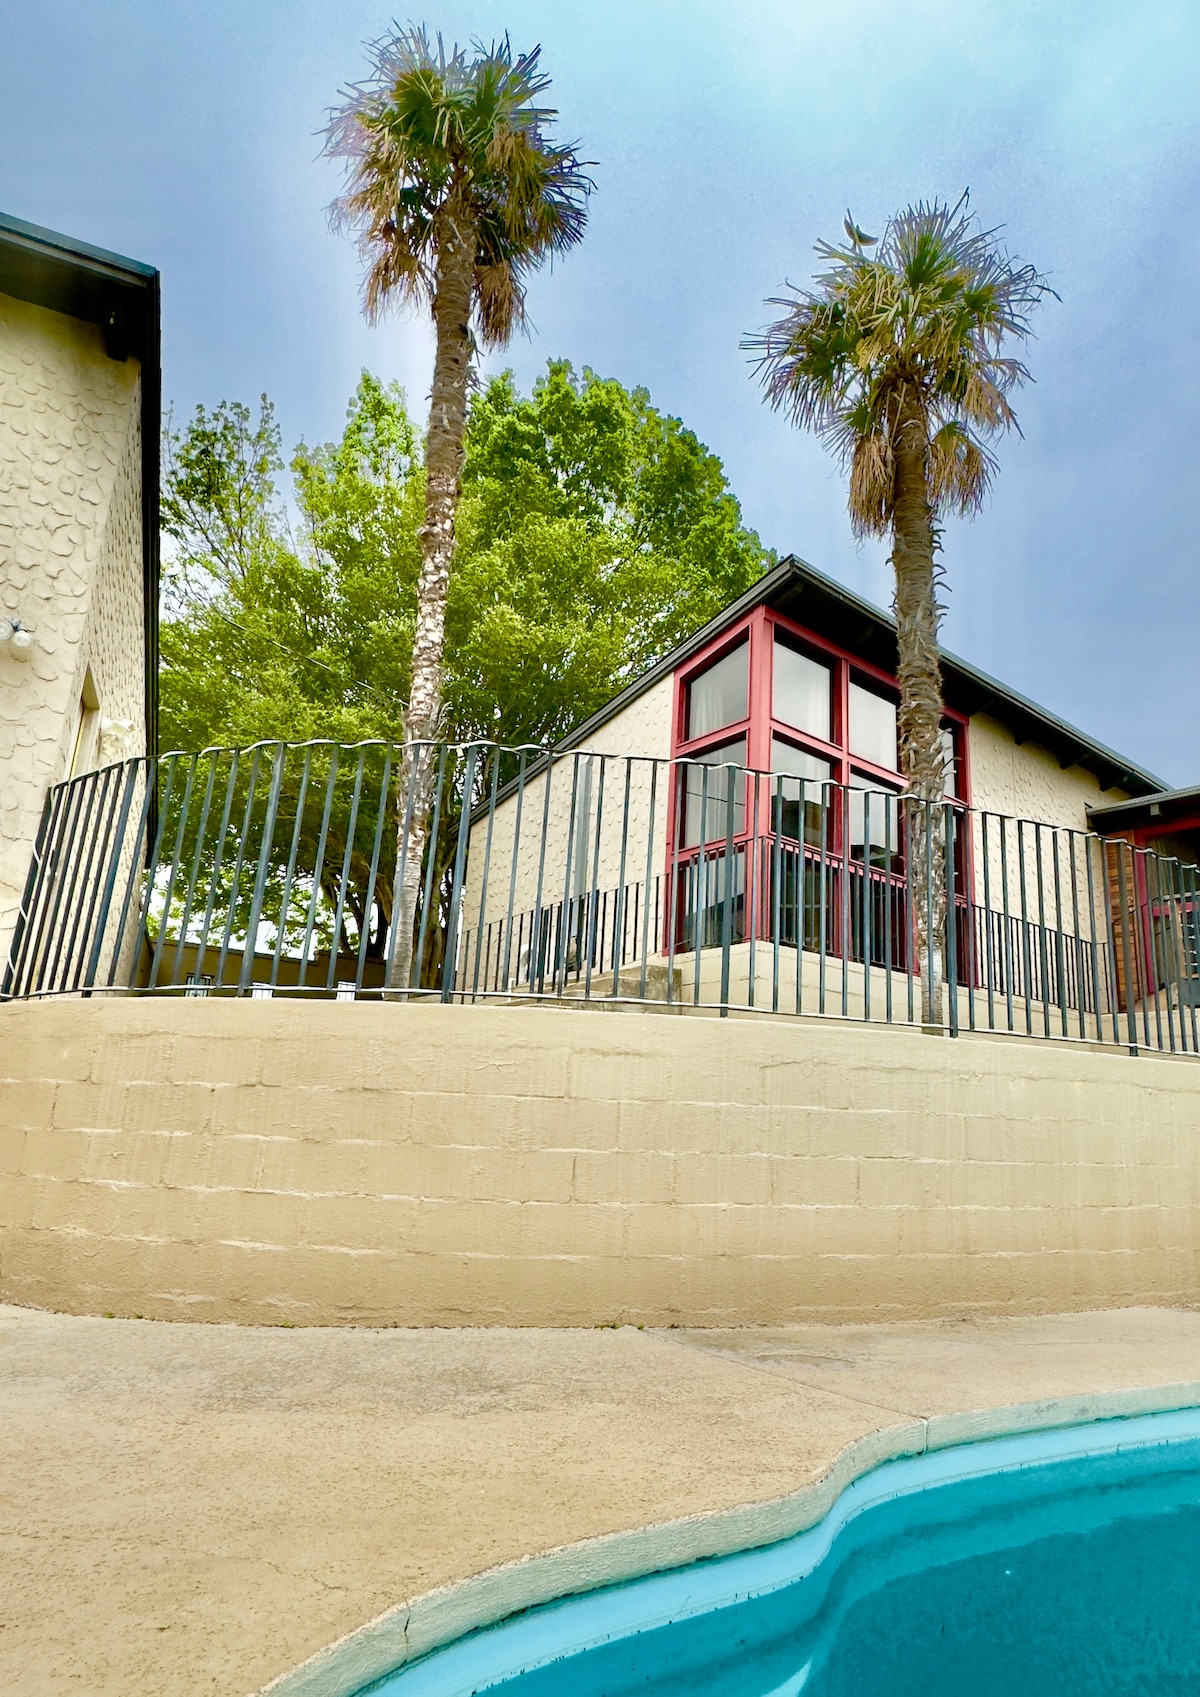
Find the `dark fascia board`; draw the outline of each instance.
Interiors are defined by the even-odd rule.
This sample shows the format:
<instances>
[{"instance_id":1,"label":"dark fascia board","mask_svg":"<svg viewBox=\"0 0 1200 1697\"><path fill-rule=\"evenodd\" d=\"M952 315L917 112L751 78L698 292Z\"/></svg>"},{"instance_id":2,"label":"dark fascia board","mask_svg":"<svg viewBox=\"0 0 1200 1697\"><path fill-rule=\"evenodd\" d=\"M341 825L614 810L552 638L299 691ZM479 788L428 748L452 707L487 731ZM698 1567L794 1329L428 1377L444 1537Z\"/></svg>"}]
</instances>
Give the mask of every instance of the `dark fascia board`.
<instances>
[{"instance_id":1,"label":"dark fascia board","mask_svg":"<svg viewBox=\"0 0 1200 1697\"><path fill-rule=\"evenodd\" d=\"M897 658L895 619L796 556L788 556L713 620L633 682L566 737L555 752L586 746L587 738L647 690L721 635L722 631L759 605L767 604L885 670L895 673ZM1137 795L1163 789L1162 780L952 653L941 650L946 704L966 714L987 713L1003 722L1021 742L1035 741L1056 756L1064 769L1075 764L1093 773L1104 788L1123 788Z\"/></svg>"},{"instance_id":2,"label":"dark fascia board","mask_svg":"<svg viewBox=\"0 0 1200 1697\"><path fill-rule=\"evenodd\" d=\"M1168 825L1182 818L1192 818L1200 814L1200 785L1177 789L1162 789L1125 801L1088 809L1089 824L1103 833L1124 827L1139 825Z\"/></svg>"},{"instance_id":3,"label":"dark fascia board","mask_svg":"<svg viewBox=\"0 0 1200 1697\"><path fill-rule=\"evenodd\" d=\"M161 394L160 279L158 269L0 212L0 293L100 327L109 356L118 360L136 356L141 366L142 493L144 630L146 660L146 741L150 756L157 750L158 688L159 514Z\"/></svg>"}]
</instances>

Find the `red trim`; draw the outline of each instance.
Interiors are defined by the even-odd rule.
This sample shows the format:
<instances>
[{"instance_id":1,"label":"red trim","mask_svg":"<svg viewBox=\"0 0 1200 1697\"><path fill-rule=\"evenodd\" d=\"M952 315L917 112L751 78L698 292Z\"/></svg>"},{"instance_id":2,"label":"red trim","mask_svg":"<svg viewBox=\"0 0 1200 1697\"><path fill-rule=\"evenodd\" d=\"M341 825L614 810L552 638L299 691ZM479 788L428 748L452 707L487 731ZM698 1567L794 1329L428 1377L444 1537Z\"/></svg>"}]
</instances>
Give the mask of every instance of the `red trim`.
<instances>
[{"instance_id":1,"label":"red trim","mask_svg":"<svg viewBox=\"0 0 1200 1697\"><path fill-rule=\"evenodd\" d=\"M1159 819L1150 824L1130 828L1125 830L1118 827L1106 832L1106 836L1123 839L1141 847L1153 839L1176 835L1200 829L1200 812L1175 819Z\"/></svg>"},{"instance_id":2,"label":"red trim","mask_svg":"<svg viewBox=\"0 0 1200 1697\"><path fill-rule=\"evenodd\" d=\"M769 608L758 607L723 632L674 674L672 757L685 756L744 734L747 740L747 766L769 772L771 739L774 734L831 762L835 782L849 783L852 770L880 779L885 787L896 788L904 782L897 768L884 768L850 753L846 744L851 673L880 685L898 701L900 690L895 677ZM833 661L832 742L828 743L771 716L775 627L797 639L800 644ZM745 638L749 641L748 717L703 736L689 739L684 736L687 685ZM955 730L961 794L956 798L969 805L971 792L967 715L946 707L943 717Z\"/></svg>"},{"instance_id":3,"label":"red trim","mask_svg":"<svg viewBox=\"0 0 1200 1697\"><path fill-rule=\"evenodd\" d=\"M857 680L899 701L899 688L895 677L768 607L757 607L729 627L676 671L673 682L672 759L686 758L738 738L746 739L746 765L753 771L770 772L772 741L775 736L828 762L834 782L847 786L856 772L884 789L901 790L904 782L898 769L882 767L852 754L847 745L850 682ZM773 717L773 661L777 631L828 663L832 672L831 742L827 742ZM748 644L747 717L696 738L684 737L688 687L694 679L744 641ZM665 936L673 937L678 931L678 870L694 857L702 845L679 845L681 786L676 768L672 768L666 811L668 861L664 910ZM954 733L959 802L969 805L971 793L970 753L967 715L953 709L944 709L944 720ZM737 844L770 838L770 786L759 786L759 818L752 817L753 803L748 792L745 825ZM763 898L747 854L744 917L747 934L765 935L759 907ZM974 866L970 832L964 833L960 902L972 900ZM840 860L845 845L830 842L829 852Z\"/></svg>"}]
</instances>

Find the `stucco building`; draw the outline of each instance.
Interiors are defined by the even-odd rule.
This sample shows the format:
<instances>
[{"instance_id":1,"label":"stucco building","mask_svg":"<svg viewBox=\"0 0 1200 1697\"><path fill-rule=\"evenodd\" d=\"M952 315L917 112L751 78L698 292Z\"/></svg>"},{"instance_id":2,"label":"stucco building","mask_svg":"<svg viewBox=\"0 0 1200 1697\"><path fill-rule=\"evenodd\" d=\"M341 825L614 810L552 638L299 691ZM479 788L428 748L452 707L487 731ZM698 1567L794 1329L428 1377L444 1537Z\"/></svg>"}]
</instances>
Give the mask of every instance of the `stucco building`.
<instances>
[{"instance_id":1,"label":"stucco building","mask_svg":"<svg viewBox=\"0 0 1200 1697\"><path fill-rule=\"evenodd\" d=\"M5 956L50 785L113 761L154 751L157 653L159 411L159 276L155 269L0 214L0 959Z\"/></svg>"}]
</instances>

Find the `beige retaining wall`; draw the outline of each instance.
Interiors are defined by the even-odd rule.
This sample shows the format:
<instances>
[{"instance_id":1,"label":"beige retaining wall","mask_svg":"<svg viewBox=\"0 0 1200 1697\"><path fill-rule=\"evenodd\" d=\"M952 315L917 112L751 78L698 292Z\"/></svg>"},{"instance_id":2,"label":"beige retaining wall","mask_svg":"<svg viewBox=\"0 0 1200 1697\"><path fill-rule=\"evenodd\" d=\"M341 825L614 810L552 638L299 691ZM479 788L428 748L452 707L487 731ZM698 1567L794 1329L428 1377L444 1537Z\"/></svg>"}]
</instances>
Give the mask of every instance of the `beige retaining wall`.
<instances>
[{"instance_id":1,"label":"beige retaining wall","mask_svg":"<svg viewBox=\"0 0 1200 1697\"><path fill-rule=\"evenodd\" d=\"M1078 1309L1126 1303L1200 1302L1200 1064L1054 1045L819 1023L552 1009L123 998L0 1007L0 1298L72 1311L283 1324L769 1324L798 1320Z\"/></svg>"}]
</instances>

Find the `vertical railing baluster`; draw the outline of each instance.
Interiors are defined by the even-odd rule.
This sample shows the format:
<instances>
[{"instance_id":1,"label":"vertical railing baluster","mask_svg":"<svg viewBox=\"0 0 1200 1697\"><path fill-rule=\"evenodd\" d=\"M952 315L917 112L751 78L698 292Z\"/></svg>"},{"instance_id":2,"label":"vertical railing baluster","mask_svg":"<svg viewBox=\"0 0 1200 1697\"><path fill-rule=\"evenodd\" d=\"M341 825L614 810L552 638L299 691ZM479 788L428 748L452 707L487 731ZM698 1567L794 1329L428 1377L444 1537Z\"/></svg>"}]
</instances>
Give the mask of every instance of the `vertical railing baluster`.
<instances>
[{"instance_id":1,"label":"vertical railing baluster","mask_svg":"<svg viewBox=\"0 0 1200 1697\"><path fill-rule=\"evenodd\" d=\"M333 992L336 984L346 906L365 766L365 749L360 746L355 767L351 804L347 825L345 846L335 901L330 957L325 986L326 991Z\"/></svg>"},{"instance_id":2,"label":"vertical railing baluster","mask_svg":"<svg viewBox=\"0 0 1200 1697\"><path fill-rule=\"evenodd\" d=\"M120 809L109 857L109 863L91 953L88 961L85 983L88 991L95 985L106 935L122 855L124 851L127 828L141 762L134 760L125 762Z\"/></svg>"},{"instance_id":3,"label":"vertical railing baluster","mask_svg":"<svg viewBox=\"0 0 1200 1697\"><path fill-rule=\"evenodd\" d=\"M543 902L547 841L550 812L551 783L554 764L553 751L547 749L546 760L543 808L534 914L531 919L529 960L530 964L529 994L540 994L544 991L543 940Z\"/></svg>"},{"instance_id":4,"label":"vertical railing baluster","mask_svg":"<svg viewBox=\"0 0 1200 1697\"><path fill-rule=\"evenodd\" d=\"M145 872L145 895L139 909L136 938L131 962L129 988L133 987L140 963L145 940L166 823L179 755L167 755L163 760L147 763L147 786L150 818L154 820L157 801L157 812L153 844ZM167 780L164 793L159 802L157 776L165 762L167 769Z\"/></svg>"},{"instance_id":5,"label":"vertical railing baluster","mask_svg":"<svg viewBox=\"0 0 1200 1697\"><path fill-rule=\"evenodd\" d=\"M262 842L253 884L238 984L238 994L243 995L252 981L254 961L257 950L257 938L271 853L273 847L276 822L286 765L287 749L285 744L277 743L270 757L273 767L267 807L262 830Z\"/></svg>"},{"instance_id":6,"label":"vertical railing baluster","mask_svg":"<svg viewBox=\"0 0 1200 1697\"><path fill-rule=\"evenodd\" d=\"M454 855L450 900L447 917L440 1000L445 1004L452 1000L456 980L459 925L470 828L471 802L474 785L477 745L471 743L466 750L466 761L461 790L460 816Z\"/></svg>"},{"instance_id":7,"label":"vertical railing baluster","mask_svg":"<svg viewBox=\"0 0 1200 1697\"><path fill-rule=\"evenodd\" d=\"M99 870L104 866L121 788L120 779L121 766L113 764L104 768L96 776L102 779L96 825L90 834L77 912L77 922L68 947L67 959L76 963L70 984L73 992L80 991L91 950L92 929L104 874Z\"/></svg>"},{"instance_id":8,"label":"vertical railing baluster","mask_svg":"<svg viewBox=\"0 0 1200 1697\"><path fill-rule=\"evenodd\" d=\"M575 871L575 840L577 813L579 809L580 769L581 755L577 752L572 755L572 783L564 861L564 883L557 943L554 956L554 988L556 996L564 995L569 970L570 950L569 936L573 930L574 906L571 896L572 875Z\"/></svg>"},{"instance_id":9,"label":"vertical railing baluster","mask_svg":"<svg viewBox=\"0 0 1200 1697\"><path fill-rule=\"evenodd\" d=\"M1096 1018L1096 1035L1099 1042L1104 1040L1104 1023L1101 999L1099 964L1099 945L1097 939L1097 921L1093 862L1098 848L1105 877L1105 908L1107 912L1111 905L1108 895L1107 865L1104 855L1102 840L1088 833L1084 838L1087 880L1093 999ZM1105 946L1106 988L1113 1028L1113 1041L1117 1042L1116 1015L1116 1002L1112 994L1111 973L1111 951Z\"/></svg>"},{"instance_id":10,"label":"vertical railing baluster","mask_svg":"<svg viewBox=\"0 0 1200 1697\"><path fill-rule=\"evenodd\" d=\"M893 984L894 874L892 842L899 843L899 822L894 809L896 805L891 796L885 794L883 798L885 843L884 854L886 869L883 886L884 962L885 984L885 1021L890 1025L893 1021Z\"/></svg>"},{"instance_id":11,"label":"vertical railing baluster","mask_svg":"<svg viewBox=\"0 0 1200 1697\"><path fill-rule=\"evenodd\" d=\"M437 853L450 749L446 744L439 748L437 774L427 844L427 864L421 899L421 913L416 950L416 990L421 991L426 945L434 902L434 892L437 886L436 871Z\"/></svg>"},{"instance_id":12,"label":"vertical railing baluster","mask_svg":"<svg viewBox=\"0 0 1200 1697\"><path fill-rule=\"evenodd\" d=\"M143 845L148 840L155 788L154 762L139 756L138 763L143 783L143 793L137 828L129 847L129 863L118 922L116 939L111 957L105 987L114 989L135 892L140 884L143 867L142 857ZM135 973L140 950L140 939L134 950L130 981Z\"/></svg>"},{"instance_id":13,"label":"vertical railing baluster","mask_svg":"<svg viewBox=\"0 0 1200 1697\"><path fill-rule=\"evenodd\" d=\"M624 954L625 889L633 759L624 756L625 776L621 830L618 879L613 918L613 985L612 992L614 999L620 997L620 972Z\"/></svg>"},{"instance_id":14,"label":"vertical railing baluster","mask_svg":"<svg viewBox=\"0 0 1200 1697\"><path fill-rule=\"evenodd\" d=\"M1149 955L1150 995L1154 1005L1156 1045L1159 1052L1163 1051L1162 987L1166 977L1165 967L1160 958L1161 951L1160 942L1161 932L1156 913L1156 905L1161 909L1159 870L1159 857L1152 851L1143 848L1140 852L1142 865L1142 879L1146 892L1146 915L1145 928ZM1166 995L1170 1046L1174 1047L1169 995Z\"/></svg>"},{"instance_id":15,"label":"vertical railing baluster","mask_svg":"<svg viewBox=\"0 0 1200 1697\"><path fill-rule=\"evenodd\" d=\"M60 785L48 791L41 815L8 955L0 997L0 1001L21 996L31 938L30 921L40 908L44 912L42 897L46 894L49 852L56 835L64 803L64 787Z\"/></svg>"},{"instance_id":16,"label":"vertical railing baluster","mask_svg":"<svg viewBox=\"0 0 1200 1697\"><path fill-rule=\"evenodd\" d=\"M870 1021L871 981L871 956L872 934L870 909L872 896L871 873L872 863L871 792L866 790L862 792L864 814L863 833L864 837L863 854L861 921L863 964L863 1021Z\"/></svg>"},{"instance_id":17,"label":"vertical railing baluster","mask_svg":"<svg viewBox=\"0 0 1200 1697\"><path fill-rule=\"evenodd\" d=\"M1055 930L1056 942L1055 953L1061 1028L1061 1036L1068 1037L1067 992L1063 943L1063 924L1061 878L1059 847L1060 832L1058 828L1051 828L1051 838L1053 853L1053 878L1055 913Z\"/></svg>"},{"instance_id":18,"label":"vertical railing baluster","mask_svg":"<svg viewBox=\"0 0 1200 1697\"><path fill-rule=\"evenodd\" d=\"M253 746L246 801L236 855L222 938L214 979L214 988L221 989L224 985L225 967L236 921L236 905L247 848L251 833L251 824L262 758L263 744ZM245 948L252 946L248 937L243 945L243 961Z\"/></svg>"},{"instance_id":19,"label":"vertical railing baluster","mask_svg":"<svg viewBox=\"0 0 1200 1697\"><path fill-rule=\"evenodd\" d=\"M197 945L193 977L198 986L201 982L208 946L208 936L214 912L228 829L236 787L241 751L234 749L232 753L214 859L204 917Z\"/></svg>"},{"instance_id":20,"label":"vertical railing baluster","mask_svg":"<svg viewBox=\"0 0 1200 1697\"><path fill-rule=\"evenodd\" d=\"M325 794L312 875L312 888L305 921L305 927L297 973L297 989L302 990L308 988L309 949L313 936L322 893L322 880L339 763L340 745L331 744ZM400 881L404 864L398 869L393 904L393 919L399 906ZM411 820L411 797L416 785L416 766L410 785L410 808L405 825ZM406 830L404 847L407 852L408 835Z\"/></svg>"},{"instance_id":21,"label":"vertical railing baluster","mask_svg":"<svg viewBox=\"0 0 1200 1697\"><path fill-rule=\"evenodd\" d=\"M721 1017L727 1017L730 992L730 975L732 936L732 912L734 880L734 841L736 785L740 782L744 785L744 778L739 780L730 767L726 787L725 886L721 928Z\"/></svg>"},{"instance_id":22,"label":"vertical railing baluster","mask_svg":"<svg viewBox=\"0 0 1200 1697\"><path fill-rule=\"evenodd\" d=\"M650 946L650 927L651 913L658 905L651 900L651 883L658 859L654 838L659 768L659 760L654 758L651 762L650 795L649 800L645 874L645 899L643 903L642 926L642 936L640 950L640 995L645 998L647 989ZM672 1000L671 973L668 969L665 999L669 1004ZM668 785L670 780L670 769L668 764Z\"/></svg>"},{"instance_id":23,"label":"vertical railing baluster","mask_svg":"<svg viewBox=\"0 0 1200 1697\"><path fill-rule=\"evenodd\" d=\"M180 982L180 975L201 859L217 769L217 750L205 750L197 757L197 761L209 755L207 779L200 817L197 826L196 847L186 885L178 939L168 980L173 987Z\"/></svg>"},{"instance_id":24,"label":"vertical railing baluster","mask_svg":"<svg viewBox=\"0 0 1200 1697\"><path fill-rule=\"evenodd\" d=\"M1038 908L1039 968L1041 995L1043 1006L1043 1036L1050 1037L1049 1007L1050 1003L1049 964L1047 945L1047 929L1045 915L1044 876L1042 846L1043 827L1040 822L1033 822L1036 887Z\"/></svg>"},{"instance_id":25,"label":"vertical railing baluster","mask_svg":"<svg viewBox=\"0 0 1200 1697\"><path fill-rule=\"evenodd\" d=\"M706 926L706 909L701 905L706 902L709 891L708 882L707 855L709 765L705 762L701 768L700 847L696 870L695 892L692 903L693 921L694 980L693 1006L701 1003L701 964Z\"/></svg>"},{"instance_id":26,"label":"vertical railing baluster","mask_svg":"<svg viewBox=\"0 0 1200 1697\"><path fill-rule=\"evenodd\" d=\"M1021 909L1020 920L1026 1020L1026 1034L1033 1035L1032 1015L1033 988L1032 977L1032 960L1029 929L1027 890L1027 874L1024 844L1025 840L1024 821L1019 819L1015 821L1017 836L1019 888Z\"/></svg>"},{"instance_id":27,"label":"vertical railing baluster","mask_svg":"<svg viewBox=\"0 0 1200 1697\"><path fill-rule=\"evenodd\" d=\"M1112 844L1116 854L1118 894L1121 931L1121 952L1124 969L1124 977L1128 1043L1131 1054L1137 1054L1137 1036L1135 983L1133 976L1133 965L1134 957L1130 947L1129 930L1129 904L1126 892L1125 865L1124 851L1127 845L1118 840Z\"/></svg>"},{"instance_id":28,"label":"vertical railing baluster","mask_svg":"<svg viewBox=\"0 0 1200 1697\"><path fill-rule=\"evenodd\" d=\"M846 786L842 792L842 821L840 908L839 921L841 952L841 1013L843 1018L848 1016L849 1000L849 967L852 955L851 914L851 790Z\"/></svg>"},{"instance_id":29,"label":"vertical railing baluster","mask_svg":"<svg viewBox=\"0 0 1200 1697\"><path fill-rule=\"evenodd\" d=\"M188 762L183 793L162 908L162 915L148 973L148 988L152 990L159 985L159 971L168 935L171 907L184 846L194 783L200 756L193 755Z\"/></svg>"},{"instance_id":30,"label":"vertical railing baluster","mask_svg":"<svg viewBox=\"0 0 1200 1697\"><path fill-rule=\"evenodd\" d=\"M590 1002L593 962L597 947L596 926L598 917L600 851L604 814L603 810L607 763L607 756L601 754L595 758L598 765L598 779L596 787L595 819L590 891L587 892L587 915L585 936L586 946L586 963L584 971L584 1000Z\"/></svg>"},{"instance_id":31,"label":"vertical railing baluster","mask_svg":"<svg viewBox=\"0 0 1200 1697\"><path fill-rule=\"evenodd\" d=\"M81 865L81 851L87 842L96 799L96 787L91 773L71 780L77 796L70 832L64 851L62 876L57 881L55 905L50 927L51 937L54 941L53 955L48 968L49 990L56 991L62 988L58 981L59 969L64 957L64 947L71 929L75 890L79 880ZM73 923L78 924L77 912ZM69 956L65 964L69 970Z\"/></svg>"},{"instance_id":32,"label":"vertical railing baluster","mask_svg":"<svg viewBox=\"0 0 1200 1697\"><path fill-rule=\"evenodd\" d=\"M480 979L480 947L483 939L490 875L490 866L496 810L500 764L500 748L493 748L491 754L491 780L488 795L488 809L483 862L481 874L480 899L476 922L476 939L472 980L472 1001L478 999ZM484 987L486 993L487 983L487 969L485 965L484 974ZM490 925L488 931L488 948L490 961Z\"/></svg>"},{"instance_id":33,"label":"vertical railing baluster","mask_svg":"<svg viewBox=\"0 0 1200 1697\"><path fill-rule=\"evenodd\" d=\"M1086 1036L1084 1009L1086 994L1084 982L1084 963L1078 875L1079 833L1070 829L1068 837L1070 859L1073 945L1076 964L1076 987L1077 1021L1081 1040Z\"/></svg>"},{"instance_id":34,"label":"vertical railing baluster","mask_svg":"<svg viewBox=\"0 0 1200 1697\"><path fill-rule=\"evenodd\" d=\"M287 921L291 903L291 896L310 778L313 749L310 743L305 748L297 797L294 823L281 893L278 924L269 982L273 992L277 986L279 970L285 941ZM381 817L386 808L381 802Z\"/></svg>"},{"instance_id":35,"label":"vertical railing baluster","mask_svg":"<svg viewBox=\"0 0 1200 1697\"><path fill-rule=\"evenodd\" d=\"M779 986L782 938L782 869L783 777L776 774L772 779L770 852L771 858L771 881L772 993L771 1011L779 1013ZM800 944L798 939L796 957L797 982L799 978L801 962ZM803 831L803 780L800 780L801 789L800 818Z\"/></svg>"},{"instance_id":36,"label":"vertical railing baluster","mask_svg":"<svg viewBox=\"0 0 1200 1697\"><path fill-rule=\"evenodd\" d=\"M519 755L514 826L511 850L508 901L503 925L504 963L502 971L502 983L496 986L507 993L511 985L511 937L514 912L526 778L527 750L522 748ZM518 979L520 964L520 936L518 942ZM523 913L519 922L523 933ZM496 956L499 963L499 942Z\"/></svg>"},{"instance_id":37,"label":"vertical railing baluster","mask_svg":"<svg viewBox=\"0 0 1200 1697\"><path fill-rule=\"evenodd\" d=\"M834 795L840 796L840 788L830 781L822 784L822 802L819 849L818 897L819 901L818 942L818 1013L823 1015L826 1010L827 957L828 943L828 826L834 805Z\"/></svg>"},{"instance_id":38,"label":"vertical railing baluster","mask_svg":"<svg viewBox=\"0 0 1200 1697\"><path fill-rule=\"evenodd\" d=\"M759 912L761 905L762 876L759 863L760 849L759 811L761 803L760 772L756 770L748 778L751 790L751 831L743 850L742 895L743 912L742 937L748 948L748 1007L755 1008L755 979L757 963L756 940L760 927Z\"/></svg>"},{"instance_id":39,"label":"vertical railing baluster","mask_svg":"<svg viewBox=\"0 0 1200 1697\"><path fill-rule=\"evenodd\" d=\"M944 882L946 914L945 929L945 973L949 1027L950 1036L957 1037L959 1030L957 935L956 867L955 856L955 817L952 803L941 803L943 810L943 835L945 859L945 878Z\"/></svg>"},{"instance_id":40,"label":"vertical railing baluster","mask_svg":"<svg viewBox=\"0 0 1200 1697\"><path fill-rule=\"evenodd\" d=\"M376 822L367 885L363 901L363 921L360 938L355 980L356 997L363 989L366 961L370 938L371 913L375 905L379 866L382 850L382 843L387 814L387 802L390 794L392 763L392 744L384 744L383 766L376 813Z\"/></svg>"}]
</instances>

